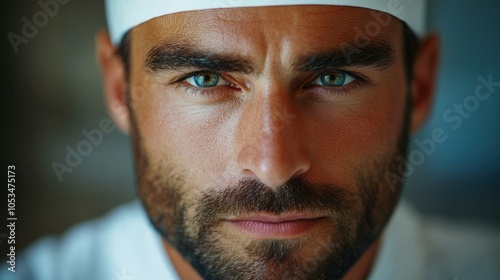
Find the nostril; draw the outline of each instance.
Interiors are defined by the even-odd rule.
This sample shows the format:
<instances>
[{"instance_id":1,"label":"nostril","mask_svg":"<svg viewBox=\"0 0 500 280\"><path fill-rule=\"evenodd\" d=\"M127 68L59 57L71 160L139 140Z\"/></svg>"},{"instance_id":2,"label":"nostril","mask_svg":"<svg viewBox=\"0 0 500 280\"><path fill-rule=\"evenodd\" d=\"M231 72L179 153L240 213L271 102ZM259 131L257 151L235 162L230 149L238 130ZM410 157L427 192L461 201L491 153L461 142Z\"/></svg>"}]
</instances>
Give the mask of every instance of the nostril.
<instances>
[{"instance_id":1,"label":"nostril","mask_svg":"<svg viewBox=\"0 0 500 280\"><path fill-rule=\"evenodd\" d=\"M310 164L305 164L299 168L292 176L292 178L300 177L302 175L306 173L309 169L310 168Z\"/></svg>"},{"instance_id":2,"label":"nostril","mask_svg":"<svg viewBox=\"0 0 500 280\"><path fill-rule=\"evenodd\" d=\"M277 155L263 153L253 154L248 151L257 151L257 149L248 149L244 152L246 161L244 162L240 162L242 169L245 173L256 177L260 181L266 185L274 188L282 185L289 181L292 178L301 176L309 170L311 164L305 159L307 157L295 155L287 156L284 154Z\"/></svg>"}]
</instances>

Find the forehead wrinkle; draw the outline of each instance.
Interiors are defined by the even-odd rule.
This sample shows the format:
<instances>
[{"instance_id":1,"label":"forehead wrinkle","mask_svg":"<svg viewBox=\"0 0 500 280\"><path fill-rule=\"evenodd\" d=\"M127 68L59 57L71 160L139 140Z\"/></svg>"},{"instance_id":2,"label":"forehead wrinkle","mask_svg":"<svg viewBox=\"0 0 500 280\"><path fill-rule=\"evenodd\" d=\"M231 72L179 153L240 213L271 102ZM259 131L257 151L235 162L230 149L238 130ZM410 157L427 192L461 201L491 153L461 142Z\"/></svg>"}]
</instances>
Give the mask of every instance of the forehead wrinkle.
<instances>
[{"instance_id":1,"label":"forehead wrinkle","mask_svg":"<svg viewBox=\"0 0 500 280\"><path fill-rule=\"evenodd\" d=\"M320 53L327 49L338 46L343 42L347 42L355 37L354 27L358 26L363 27L367 24L367 20L359 21L360 15L367 14L368 10L360 8L318 5L303 7L294 6L290 7L271 7L233 8L183 12L163 16L153 20L153 29L144 28L152 39L144 41L155 41L156 46L170 42L179 42L197 46L203 50L214 50L218 53L236 54L240 57L249 57L258 69L269 66L271 62L274 69L278 64L289 68L293 59L306 53ZM376 36L382 38L388 37L391 27L392 23ZM293 11L292 13L277 13L282 16L273 15L272 11L277 9ZM265 24L276 21L276 28ZM308 41L305 50L302 46L304 41ZM304 30L300 36L296 36L297 31ZM146 50L152 49L153 45L149 44ZM339 15L336 19L331 18L335 15ZM306 13L314 16L303 16ZM353 17L345 17L350 13ZM279 40L272 40L278 36ZM319 21L318 17L325 19ZM334 32L329 31L333 28Z\"/></svg>"}]
</instances>

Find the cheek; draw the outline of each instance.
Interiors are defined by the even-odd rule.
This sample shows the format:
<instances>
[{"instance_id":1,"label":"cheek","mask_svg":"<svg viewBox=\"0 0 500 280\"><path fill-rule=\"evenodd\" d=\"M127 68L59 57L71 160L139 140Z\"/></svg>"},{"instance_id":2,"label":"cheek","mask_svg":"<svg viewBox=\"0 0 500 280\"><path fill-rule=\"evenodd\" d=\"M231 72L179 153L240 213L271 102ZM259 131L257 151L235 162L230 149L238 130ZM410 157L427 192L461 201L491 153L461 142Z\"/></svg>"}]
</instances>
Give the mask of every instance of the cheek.
<instances>
[{"instance_id":1,"label":"cheek","mask_svg":"<svg viewBox=\"0 0 500 280\"><path fill-rule=\"evenodd\" d=\"M197 107L191 104L186 104L182 99L176 98L159 87L151 87L146 98L141 102L135 104L140 133L142 137L141 141L151 163L157 166L170 166L186 171L181 175L187 177L186 181L205 190L221 181L218 174L223 174L225 164L229 159L228 152L231 146L232 139L229 137L233 122L227 118L226 110L215 107ZM170 170L163 170L164 173Z\"/></svg>"},{"instance_id":2,"label":"cheek","mask_svg":"<svg viewBox=\"0 0 500 280\"><path fill-rule=\"evenodd\" d=\"M372 90L370 101L364 104L351 107L338 109L327 118L314 121L309 127L310 143L310 150L313 157L311 176L328 180L333 178L335 183L346 186L354 186L356 178L356 168L364 169L371 168L375 164L393 154L396 149L403 124L406 101L406 91L403 77L395 77L395 81L403 81L391 84L387 83Z\"/></svg>"}]
</instances>

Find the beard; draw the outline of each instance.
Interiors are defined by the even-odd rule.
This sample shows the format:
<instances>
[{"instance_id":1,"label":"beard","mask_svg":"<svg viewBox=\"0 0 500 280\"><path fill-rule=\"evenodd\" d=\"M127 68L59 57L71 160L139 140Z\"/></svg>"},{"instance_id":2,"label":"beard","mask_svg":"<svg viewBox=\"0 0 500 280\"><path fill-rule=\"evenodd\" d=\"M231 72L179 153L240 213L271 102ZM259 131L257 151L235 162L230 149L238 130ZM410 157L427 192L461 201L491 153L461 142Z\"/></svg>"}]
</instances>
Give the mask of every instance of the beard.
<instances>
[{"instance_id":1,"label":"beard","mask_svg":"<svg viewBox=\"0 0 500 280\"><path fill-rule=\"evenodd\" d=\"M271 188L257 180L243 179L231 186L226 186L221 190L211 189L193 195L187 191L200 189L189 182L189 172L165 160L162 166L153 166L141 144L141 138L133 111L129 108L131 118L136 172L138 179L138 192L152 224L165 240L176 249L204 279L341 279L378 237L389 219L399 198L402 180L389 186L384 176L387 172L398 174L398 165L401 156L406 157L409 134L409 102L396 148L381 159L367 160L365 166L355 167L356 186L338 186L331 184L314 184L301 177L295 177L277 188ZM293 238L281 239L256 239L234 235L224 229L223 220L229 216L237 216L252 213L270 213L278 215L292 211L319 214L327 218L324 226L313 232Z\"/></svg>"}]
</instances>

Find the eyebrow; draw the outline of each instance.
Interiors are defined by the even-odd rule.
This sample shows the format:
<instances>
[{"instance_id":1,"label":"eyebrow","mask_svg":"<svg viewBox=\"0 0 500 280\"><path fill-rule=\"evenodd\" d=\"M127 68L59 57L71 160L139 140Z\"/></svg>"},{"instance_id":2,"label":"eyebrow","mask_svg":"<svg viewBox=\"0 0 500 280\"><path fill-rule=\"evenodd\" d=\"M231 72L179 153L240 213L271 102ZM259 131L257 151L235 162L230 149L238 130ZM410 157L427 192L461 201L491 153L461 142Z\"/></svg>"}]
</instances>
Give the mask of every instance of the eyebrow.
<instances>
[{"instance_id":1,"label":"eyebrow","mask_svg":"<svg viewBox=\"0 0 500 280\"><path fill-rule=\"evenodd\" d=\"M366 46L361 48L357 48L352 44L343 43L340 48L336 48L326 52L300 57L294 61L293 66L296 69L304 71L315 71L335 68L356 67L370 67L378 69L383 69L391 65L394 59L394 51L389 43L384 41L379 41L375 42L371 42Z\"/></svg>"},{"instance_id":2,"label":"eyebrow","mask_svg":"<svg viewBox=\"0 0 500 280\"><path fill-rule=\"evenodd\" d=\"M255 68L248 59L231 54L220 54L200 49L190 44L184 43L168 43L157 46L148 52L145 66L154 72L159 72L165 70L174 70L194 68L222 72L236 72L248 74L254 72ZM339 48L335 48L329 51L302 56L294 60L291 67L296 70L309 72L340 68L353 67L372 67L378 69L383 69L389 66L394 59L394 52L390 44L384 41L376 41L362 48L357 48L350 44L345 43Z\"/></svg>"},{"instance_id":3,"label":"eyebrow","mask_svg":"<svg viewBox=\"0 0 500 280\"><path fill-rule=\"evenodd\" d=\"M210 51L203 51L192 45L184 43L171 43L167 44L163 44L154 48L148 52L145 66L154 72L158 72L164 70L177 70L185 68L190 68L205 69L223 72L233 72L250 73L254 71L254 67L247 59L233 55L226 55L214 53Z\"/></svg>"}]
</instances>

